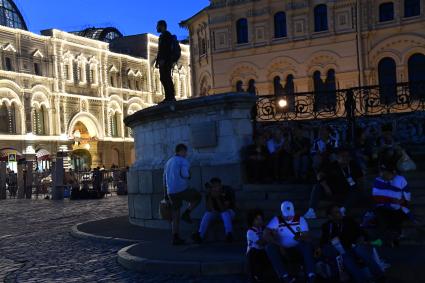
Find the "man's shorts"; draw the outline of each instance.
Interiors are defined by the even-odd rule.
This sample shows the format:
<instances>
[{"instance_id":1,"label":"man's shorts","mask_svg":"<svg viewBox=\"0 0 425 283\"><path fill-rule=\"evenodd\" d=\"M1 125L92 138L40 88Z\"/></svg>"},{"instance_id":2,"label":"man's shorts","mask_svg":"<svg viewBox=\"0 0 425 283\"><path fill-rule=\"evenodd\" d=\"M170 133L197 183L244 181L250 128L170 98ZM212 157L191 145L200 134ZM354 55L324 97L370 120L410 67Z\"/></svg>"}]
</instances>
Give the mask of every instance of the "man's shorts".
<instances>
[{"instance_id":1,"label":"man's shorts","mask_svg":"<svg viewBox=\"0 0 425 283\"><path fill-rule=\"evenodd\" d=\"M183 201L189 202L193 202L198 201L201 199L201 195L197 190L193 189L185 189L187 190L174 194L170 194L168 195L173 209L180 209L183 203Z\"/></svg>"}]
</instances>

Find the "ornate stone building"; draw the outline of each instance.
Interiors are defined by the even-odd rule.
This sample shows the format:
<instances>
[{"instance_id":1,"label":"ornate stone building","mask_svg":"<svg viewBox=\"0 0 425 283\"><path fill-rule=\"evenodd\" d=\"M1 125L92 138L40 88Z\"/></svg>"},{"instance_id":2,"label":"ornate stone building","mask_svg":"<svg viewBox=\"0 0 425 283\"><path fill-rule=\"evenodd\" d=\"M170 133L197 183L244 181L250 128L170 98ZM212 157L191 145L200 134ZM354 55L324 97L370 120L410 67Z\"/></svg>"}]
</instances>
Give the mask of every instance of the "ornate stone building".
<instances>
[{"instance_id":1,"label":"ornate stone building","mask_svg":"<svg viewBox=\"0 0 425 283\"><path fill-rule=\"evenodd\" d=\"M162 100L163 92L159 79L159 72L152 66L156 55L158 38L150 33L125 37L115 28L98 29L92 28L79 32L69 33L54 29L42 31L41 36L28 31L25 22L12 0L3 0L0 10L0 152L2 160L35 153L39 161L51 158L58 150L71 150L71 165L77 169L104 165L108 167L112 165L125 166L132 163L134 159L134 151L132 133L123 123L123 118ZM191 96L188 46L182 44L182 58L174 72L177 97L181 99Z\"/></svg>"},{"instance_id":2,"label":"ornate stone building","mask_svg":"<svg viewBox=\"0 0 425 283\"><path fill-rule=\"evenodd\" d=\"M193 86L194 95L199 96L234 91L243 91L255 92L261 95L347 88L359 86L391 84L398 82L425 80L425 0L346 0L342 1L324 0L211 0L209 6L181 24L189 29L191 46Z\"/></svg>"}]
</instances>

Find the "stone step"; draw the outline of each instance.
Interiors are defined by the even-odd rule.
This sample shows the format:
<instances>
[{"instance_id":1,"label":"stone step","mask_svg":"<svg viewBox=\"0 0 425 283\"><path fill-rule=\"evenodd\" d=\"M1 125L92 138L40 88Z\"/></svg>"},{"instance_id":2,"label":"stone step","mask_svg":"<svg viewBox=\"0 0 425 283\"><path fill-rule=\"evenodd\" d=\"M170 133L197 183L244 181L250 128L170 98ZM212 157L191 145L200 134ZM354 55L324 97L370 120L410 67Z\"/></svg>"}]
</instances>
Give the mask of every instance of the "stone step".
<instances>
[{"instance_id":1,"label":"stone step","mask_svg":"<svg viewBox=\"0 0 425 283\"><path fill-rule=\"evenodd\" d=\"M296 210L304 210L308 208L309 201L305 199L301 200L296 200L289 198L284 198L280 199L256 200L245 200L242 202L238 202L237 208L242 211L247 211L253 209L261 209L265 211L274 210L279 210L281 205L282 201L287 200L293 202ZM423 196L420 200L414 199L410 206L411 210L417 213L421 212L425 212L425 202ZM318 210L320 211L325 209L332 203L329 201L320 201ZM355 209L359 209L364 211L368 207L366 204L362 205L359 204Z\"/></svg>"}]
</instances>

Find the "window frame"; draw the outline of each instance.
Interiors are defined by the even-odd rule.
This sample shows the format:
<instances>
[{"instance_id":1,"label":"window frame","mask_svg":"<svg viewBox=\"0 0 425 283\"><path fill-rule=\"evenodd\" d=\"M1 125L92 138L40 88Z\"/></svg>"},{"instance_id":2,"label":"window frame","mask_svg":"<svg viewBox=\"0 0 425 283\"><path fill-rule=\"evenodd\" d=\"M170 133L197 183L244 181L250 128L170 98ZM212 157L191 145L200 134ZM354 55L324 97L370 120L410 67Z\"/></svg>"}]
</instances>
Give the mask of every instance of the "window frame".
<instances>
[{"instance_id":1,"label":"window frame","mask_svg":"<svg viewBox=\"0 0 425 283\"><path fill-rule=\"evenodd\" d=\"M285 38L288 36L287 33L287 21L286 14L284 11L280 11L275 13L273 18L274 22L274 38L277 39ZM282 16L282 18L277 18L280 16Z\"/></svg>"},{"instance_id":2,"label":"window frame","mask_svg":"<svg viewBox=\"0 0 425 283\"><path fill-rule=\"evenodd\" d=\"M380 3L378 7L379 17L378 16L379 23L386 23L394 21L395 17L395 11L394 2L389 1L391 2L386 2ZM391 7L392 9L391 17L387 17L386 13L388 13L391 11L385 11L384 8L386 7Z\"/></svg>"},{"instance_id":3,"label":"window frame","mask_svg":"<svg viewBox=\"0 0 425 283\"><path fill-rule=\"evenodd\" d=\"M239 45L245 44L249 43L249 28L248 19L246 18L241 18L236 21L236 43Z\"/></svg>"},{"instance_id":4,"label":"window frame","mask_svg":"<svg viewBox=\"0 0 425 283\"><path fill-rule=\"evenodd\" d=\"M328 11L328 6L325 4L319 4L314 7L314 12L313 10L314 16L314 32L316 33L329 31Z\"/></svg>"},{"instance_id":5,"label":"window frame","mask_svg":"<svg viewBox=\"0 0 425 283\"><path fill-rule=\"evenodd\" d=\"M404 11L403 12L403 16L404 18L408 18L417 17L421 15L421 1L419 0L404 0L403 7ZM407 6L410 6L410 8L417 6L417 10L417 14L412 13L412 14L407 15L407 11L410 9L406 9L409 7ZM415 9L411 9L414 10L416 11ZM408 5L409 3L410 5Z\"/></svg>"}]
</instances>

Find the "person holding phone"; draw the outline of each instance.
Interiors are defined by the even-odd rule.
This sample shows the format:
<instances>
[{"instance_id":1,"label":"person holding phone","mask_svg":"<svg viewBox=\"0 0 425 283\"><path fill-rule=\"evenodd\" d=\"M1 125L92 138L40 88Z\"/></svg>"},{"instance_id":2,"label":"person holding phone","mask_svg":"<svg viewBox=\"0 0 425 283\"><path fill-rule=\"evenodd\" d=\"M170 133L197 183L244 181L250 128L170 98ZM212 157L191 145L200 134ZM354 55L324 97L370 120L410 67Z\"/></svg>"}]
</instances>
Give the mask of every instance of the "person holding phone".
<instances>
[{"instance_id":1,"label":"person holding phone","mask_svg":"<svg viewBox=\"0 0 425 283\"><path fill-rule=\"evenodd\" d=\"M235 215L235 195L233 189L227 186L223 186L222 181L218 178L213 178L205 185L207 190L206 201L206 211L203 216L201 222L198 232L194 233L192 236L193 241L200 244L205 239L208 228L211 222L217 219L221 219L224 225L226 241L231 243L233 240L233 227L232 222Z\"/></svg>"}]
</instances>

